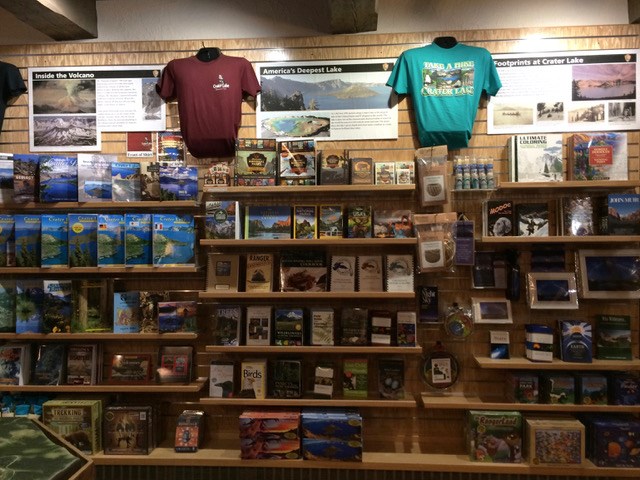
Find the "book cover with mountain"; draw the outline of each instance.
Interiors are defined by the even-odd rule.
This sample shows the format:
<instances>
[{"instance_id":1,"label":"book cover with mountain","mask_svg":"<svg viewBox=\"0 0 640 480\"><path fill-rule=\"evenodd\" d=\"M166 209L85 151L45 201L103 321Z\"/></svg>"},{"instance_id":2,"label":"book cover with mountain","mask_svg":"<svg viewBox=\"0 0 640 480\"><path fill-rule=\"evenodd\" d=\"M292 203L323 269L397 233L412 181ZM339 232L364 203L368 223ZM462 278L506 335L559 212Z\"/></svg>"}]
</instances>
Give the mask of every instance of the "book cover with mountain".
<instances>
[{"instance_id":1,"label":"book cover with mountain","mask_svg":"<svg viewBox=\"0 0 640 480\"><path fill-rule=\"evenodd\" d=\"M640 235L640 194L634 193L613 193L607 195L607 202L606 225L605 230L608 235Z\"/></svg>"},{"instance_id":2,"label":"book cover with mountain","mask_svg":"<svg viewBox=\"0 0 640 480\"><path fill-rule=\"evenodd\" d=\"M9 203L13 203L14 191L14 163L11 154L0 154L0 203L4 204Z\"/></svg>"},{"instance_id":3,"label":"book cover with mountain","mask_svg":"<svg viewBox=\"0 0 640 480\"><path fill-rule=\"evenodd\" d=\"M603 180L628 180L628 138L626 132L592 132L590 133L575 133L570 136L567 143L569 164L568 169L568 180L580 181Z\"/></svg>"},{"instance_id":4,"label":"book cover with mountain","mask_svg":"<svg viewBox=\"0 0 640 480\"><path fill-rule=\"evenodd\" d=\"M304 310L301 308L275 308L274 315L274 345L285 346L301 346L304 342Z\"/></svg>"},{"instance_id":5,"label":"book cover with mountain","mask_svg":"<svg viewBox=\"0 0 640 480\"><path fill-rule=\"evenodd\" d=\"M101 359L99 353L99 345L95 344L70 344L67 349L67 355L65 368L66 372L66 384L71 385L94 385L97 383L98 371L98 363Z\"/></svg>"},{"instance_id":6,"label":"book cover with mountain","mask_svg":"<svg viewBox=\"0 0 640 480\"><path fill-rule=\"evenodd\" d=\"M317 207L314 205L293 205L293 216L294 220L293 227L293 238L298 239L315 239L317 235Z\"/></svg>"},{"instance_id":7,"label":"book cover with mountain","mask_svg":"<svg viewBox=\"0 0 640 480\"><path fill-rule=\"evenodd\" d=\"M246 259L245 292L271 292L273 279L274 257L272 253L247 253Z\"/></svg>"},{"instance_id":8,"label":"book cover with mountain","mask_svg":"<svg viewBox=\"0 0 640 480\"><path fill-rule=\"evenodd\" d=\"M246 239L290 239L292 234L291 209L289 205L251 205L245 207L245 222L244 235Z\"/></svg>"},{"instance_id":9,"label":"book cover with mountain","mask_svg":"<svg viewBox=\"0 0 640 480\"><path fill-rule=\"evenodd\" d=\"M78 202L78 179L77 156L49 155L40 155L39 184L40 202Z\"/></svg>"},{"instance_id":10,"label":"book cover with mountain","mask_svg":"<svg viewBox=\"0 0 640 480\"><path fill-rule=\"evenodd\" d=\"M43 319L44 297L43 280L17 279L15 285L15 308L16 324L15 329L16 333L43 333Z\"/></svg>"},{"instance_id":11,"label":"book cover with mountain","mask_svg":"<svg viewBox=\"0 0 640 480\"><path fill-rule=\"evenodd\" d=\"M111 301L113 297L113 288L112 281L106 278L84 279L72 280L74 309L71 324L71 329L72 333L96 333L113 332L113 327L111 308Z\"/></svg>"},{"instance_id":12,"label":"book cover with mountain","mask_svg":"<svg viewBox=\"0 0 640 480\"><path fill-rule=\"evenodd\" d=\"M16 203L24 203L35 202L39 200L38 181L38 175L40 160L39 154L13 154L13 160L14 164L13 169L13 201Z\"/></svg>"},{"instance_id":13,"label":"book cover with mountain","mask_svg":"<svg viewBox=\"0 0 640 480\"><path fill-rule=\"evenodd\" d=\"M69 267L68 244L68 214L51 214L43 213L41 217L41 265L43 268L47 267Z\"/></svg>"},{"instance_id":14,"label":"book cover with mountain","mask_svg":"<svg viewBox=\"0 0 640 480\"><path fill-rule=\"evenodd\" d=\"M15 228L15 261L17 267L39 267L41 256L41 216L38 214L14 214Z\"/></svg>"},{"instance_id":15,"label":"book cover with mountain","mask_svg":"<svg viewBox=\"0 0 640 480\"><path fill-rule=\"evenodd\" d=\"M117 161L111 163L112 200L115 202L126 202L141 201L141 184L140 179L141 173L140 164L137 162L121 162Z\"/></svg>"},{"instance_id":16,"label":"book cover with mountain","mask_svg":"<svg viewBox=\"0 0 640 480\"><path fill-rule=\"evenodd\" d=\"M205 239L241 239L241 222L239 217L240 211L239 201L231 200L214 200L205 202Z\"/></svg>"},{"instance_id":17,"label":"book cover with mountain","mask_svg":"<svg viewBox=\"0 0 640 480\"><path fill-rule=\"evenodd\" d=\"M125 266L147 266L152 264L152 214L143 213L125 213Z\"/></svg>"},{"instance_id":18,"label":"book cover with mountain","mask_svg":"<svg viewBox=\"0 0 640 480\"><path fill-rule=\"evenodd\" d=\"M112 163L117 161L117 155L80 153L77 155L78 165L78 202L98 202L111 201L112 197L112 176L111 167Z\"/></svg>"},{"instance_id":19,"label":"book cover with mountain","mask_svg":"<svg viewBox=\"0 0 640 480\"><path fill-rule=\"evenodd\" d=\"M344 227L344 222L343 205L319 205L318 210L318 238L328 237L341 238L343 237Z\"/></svg>"},{"instance_id":20,"label":"book cover with mountain","mask_svg":"<svg viewBox=\"0 0 640 480\"><path fill-rule=\"evenodd\" d=\"M118 214L110 213L108 214L98 214L97 223L97 258L98 266L105 266L120 267L125 265L124 239L125 225L125 219L123 214Z\"/></svg>"},{"instance_id":21,"label":"book cover with mountain","mask_svg":"<svg viewBox=\"0 0 640 480\"><path fill-rule=\"evenodd\" d=\"M43 302L43 333L71 333L71 321L73 313L73 289L71 280L43 280L44 297Z\"/></svg>"},{"instance_id":22,"label":"book cover with mountain","mask_svg":"<svg viewBox=\"0 0 640 480\"><path fill-rule=\"evenodd\" d=\"M113 333L139 333L141 321L140 299L140 295L138 291L126 291L124 292L117 292L113 294Z\"/></svg>"},{"instance_id":23,"label":"book cover with mountain","mask_svg":"<svg viewBox=\"0 0 640 480\"><path fill-rule=\"evenodd\" d=\"M538 237L549 236L549 207L548 203L540 202L534 203L517 203L515 209L515 217L517 225L517 236L533 236Z\"/></svg>"},{"instance_id":24,"label":"book cover with mountain","mask_svg":"<svg viewBox=\"0 0 640 480\"><path fill-rule=\"evenodd\" d=\"M298 139L296 140L285 140L278 142L278 180L280 185L316 185L316 143L314 139Z\"/></svg>"},{"instance_id":25,"label":"book cover with mountain","mask_svg":"<svg viewBox=\"0 0 640 480\"><path fill-rule=\"evenodd\" d=\"M193 200L197 200L198 194L198 168L195 166L160 166L159 173L160 192L161 200L169 201L176 200L180 201Z\"/></svg>"},{"instance_id":26,"label":"book cover with mountain","mask_svg":"<svg viewBox=\"0 0 640 480\"><path fill-rule=\"evenodd\" d=\"M16 286L14 280L2 279L0 282L0 332L12 333L16 331L16 313L15 308L16 296L15 292Z\"/></svg>"},{"instance_id":27,"label":"book cover with mountain","mask_svg":"<svg viewBox=\"0 0 640 480\"><path fill-rule=\"evenodd\" d=\"M31 383L35 385L60 385L65 383L64 371L66 364L66 345L63 343L47 343L38 345L35 352L34 365L33 373L31 377Z\"/></svg>"},{"instance_id":28,"label":"book cover with mountain","mask_svg":"<svg viewBox=\"0 0 640 480\"><path fill-rule=\"evenodd\" d=\"M140 176L141 198L142 201L161 201L160 178L159 174L160 170L160 163L153 161L140 161Z\"/></svg>"},{"instance_id":29,"label":"book cover with mountain","mask_svg":"<svg viewBox=\"0 0 640 480\"><path fill-rule=\"evenodd\" d=\"M243 186L270 186L275 185L276 181L277 161L276 139L246 138L236 140L236 164L234 172L234 178L236 185Z\"/></svg>"},{"instance_id":30,"label":"book cover with mountain","mask_svg":"<svg viewBox=\"0 0 640 480\"><path fill-rule=\"evenodd\" d=\"M182 300L180 301L162 301L158 302L158 327L160 333L197 332L197 301L193 300Z\"/></svg>"},{"instance_id":31,"label":"book cover with mountain","mask_svg":"<svg viewBox=\"0 0 640 480\"><path fill-rule=\"evenodd\" d=\"M563 134L525 134L512 136L509 151L511 165L510 172L510 180L514 182L555 182L563 180L564 165L562 156Z\"/></svg>"},{"instance_id":32,"label":"book cover with mountain","mask_svg":"<svg viewBox=\"0 0 640 480\"><path fill-rule=\"evenodd\" d=\"M9 253L13 248L12 246L15 240L14 235L15 220L13 214L0 214L0 267L4 267L11 266L15 259L10 261Z\"/></svg>"},{"instance_id":33,"label":"book cover with mountain","mask_svg":"<svg viewBox=\"0 0 640 480\"><path fill-rule=\"evenodd\" d=\"M327 291L328 283L327 279L328 275L328 268L326 255L324 251L304 250L286 250L281 253L280 260L280 291L285 292L305 291L310 292L318 292Z\"/></svg>"},{"instance_id":34,"label":"book cover with mountain","mask_svg":"<svg viewBox=\"0 0 640 480\"><path fill-rule=\"evenodd\" d=\"M69 251L69 267L96 267L98 264L97 260L98 256L97 251L97 214L73 213L69 213L69 225L68 241Z\"/></svg>"},{"instance_id":35,"label":"book cover with mountain","mask_svg":"<svg viewBox=\"0 0 640 480\"><path fill-rule=\"evenodd\" d=\"M195 237L196 239L194 216L187 214L153 214L153 232L152 236L153 254L153 266L191 266L195 265Z\"/></svg>"}]
</instances>

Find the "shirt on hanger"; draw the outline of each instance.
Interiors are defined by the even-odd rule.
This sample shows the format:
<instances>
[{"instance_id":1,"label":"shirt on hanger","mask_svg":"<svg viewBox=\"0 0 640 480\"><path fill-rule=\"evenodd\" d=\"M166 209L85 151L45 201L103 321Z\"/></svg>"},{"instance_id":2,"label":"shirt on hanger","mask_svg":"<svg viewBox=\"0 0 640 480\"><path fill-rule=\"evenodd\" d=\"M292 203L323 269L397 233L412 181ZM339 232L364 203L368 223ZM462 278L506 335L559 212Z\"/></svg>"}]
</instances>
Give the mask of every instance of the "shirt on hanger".
<instances>
[{"instance_id":1,"label":"shirt on hanger","mask_svg":"<svg viewBox=\"0 0 640 480\"><path fill-rule=\"evenodd\" d=\"M12 64L0 61L0 133L2 129L5 111L9 101L13 98L25 93L27 89L17 67Z\"/></svg>"}]
</instances>

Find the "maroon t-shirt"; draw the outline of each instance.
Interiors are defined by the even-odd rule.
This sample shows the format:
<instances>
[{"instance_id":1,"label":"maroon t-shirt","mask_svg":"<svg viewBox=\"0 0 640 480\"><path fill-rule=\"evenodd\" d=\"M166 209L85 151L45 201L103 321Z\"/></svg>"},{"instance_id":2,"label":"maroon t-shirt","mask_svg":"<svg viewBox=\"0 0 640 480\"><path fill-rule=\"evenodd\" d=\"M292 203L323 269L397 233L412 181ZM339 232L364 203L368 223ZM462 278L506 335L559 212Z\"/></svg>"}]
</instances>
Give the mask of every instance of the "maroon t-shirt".
<instances>
[{"instance_id":1,"label":"maroon t-shirt","mask_svg":"<svg viewBox=\"0 0 640 480\"><path fill-rule=\"evenodd\" d=\"M171 60L164 69L156 89L161 97L166 100L177 98L181 132L190 153L197 158L206 157L223 157L235 155L235 142L241 121L241 105L244 94L255 96L260 90L260 86L250 62L242 57L236 57L220 54L218 58L208 62L203 62L194 56L186 58Z\"/></svg>"}]
</instances>

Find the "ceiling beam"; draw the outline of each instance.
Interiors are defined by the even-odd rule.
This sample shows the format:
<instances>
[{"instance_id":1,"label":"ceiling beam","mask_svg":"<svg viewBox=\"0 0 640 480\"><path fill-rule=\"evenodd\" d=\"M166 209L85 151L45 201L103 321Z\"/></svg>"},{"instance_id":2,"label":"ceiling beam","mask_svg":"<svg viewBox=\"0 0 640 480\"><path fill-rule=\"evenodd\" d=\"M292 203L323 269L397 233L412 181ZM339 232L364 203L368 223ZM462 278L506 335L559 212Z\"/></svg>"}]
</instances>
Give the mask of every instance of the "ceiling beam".
<instances>
[{"instance_id":1,"label":"ceiling beam","mask_svg":"<svg viewBox=\"0 0 640 480\"><path fill-rule=\"evenodd\" d=\"M341 34L365 32L376 31L377 27L378 16L376 10L376 0L330 0L331 30L331 34Z\"/></svg>"},{"instance_id":2,"label":"ceiling beam","mask_svg":"<svg viewBox=\"0 0 640 480\"><path fill-rule=\"evenodd\" d=\"M41 32L56 41L67 41L97 38L97 17L96 0L0 0L0 7L11 13L22 22Z\"/></svg>"},{"instance_id":3,"label":"ceiling beam","mask_svg":"<svg viewBox=\"0 0 640 480\"><path fill-rule=\"evenodd\" d=\"M635 24L640 23L640 0L628 0L628 4L629 24Z\"/></svg>"}]
</instances>

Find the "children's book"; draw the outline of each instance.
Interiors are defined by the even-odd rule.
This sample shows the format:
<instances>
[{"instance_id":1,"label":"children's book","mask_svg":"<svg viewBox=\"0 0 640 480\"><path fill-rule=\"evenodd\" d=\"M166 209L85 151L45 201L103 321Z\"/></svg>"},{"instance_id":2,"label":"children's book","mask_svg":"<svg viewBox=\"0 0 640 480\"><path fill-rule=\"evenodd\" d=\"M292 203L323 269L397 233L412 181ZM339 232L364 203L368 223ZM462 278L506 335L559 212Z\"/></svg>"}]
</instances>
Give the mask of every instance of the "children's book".
<instances>
[{"instance_id":1,"label":"children's book","mask_svg":"<svg viewBox=\"0 0 640 480\"><path fill-rule=\"evenodd\" d=\"M374 162L372 158L366 157L350 158L351 167L350 171L351 175L350 176L351 184L374 184Z\"/></svg>"},{"instance_id":2,"label":"children's book","mask_svg":"<svg viewBox=\"0 0 640 480\"><path fill-rule=\"evenodd\" d=\"M246 259L245 292L269 292L273 291L273 280L274 258L272 253L248 253Z\"/></svg>"},{"instance_id":3,"label":"children's book","mask_svg":"<svg viewBox=\"0 0 640 480\"><path fill-rule=\"evenodd\" d=\"M72 285L73 289L74 311L71 323L71 333L101 333L113 331L113 326L111 310L111 301L113 297L111 280L104 278L94 278L92 279L82 279L74 280Z\"/></svg>"},{"instance_id":4,"label":"children's book","mask_svg":"<svg viewBox=\"0 0 640 480\"><path fill-rule=\"evenodd\" d=\"M111 201L112 195L112 176L111 167L112 163L117 161L117 155L79 153L77 156L78 166L78 202L92 202Z\"/></svg>"},{"instance_id":5,"label":"children's book","mask_svg":"<svg viewBox=\"0 0 640 480\"><path fill-rule=\"evenodd\" d=\"M124 292L117 292L113 294L113 333L139 333L141 321L140 300L140 296L138 291L126 291Z\"/></svg>"},{"instance_id":6,"label":"children's book","mask_svg":"<svg viewBox=\"0 0 640 480\"><path fill-rule=\"evenodd\" d=\"M270 186L276 184L277 158L276 139L271 139L246 138L242 139L238 139L236 143L236 163L234 175L236 185L241 186Z\"/></svg>"},{"instance_id":7,"label":"children's book","mask_svg":"<svg viewBox=\"0 0 640 480\"><path fill-rule=\"evenodd\" d=\"M316 292L327 291L328 284L327 279L328 273L326 256L324 251L304 250L286 250L281 253L280 260L280 291L285 292L303 291Z\"/></svg>"},{"instance_id":8,"label":"children's book","mask_svg":"<svg viewBox=\"0 0 640 480\"><path fill-rule=\"evenodd\" d=\"M44 298L43 281L39 280L17 279L15 285L15 289L16 296L15 301L16 307L15 312L16 318L15 333L43 333L43 306Z\"/></svg>"},{"instance_id":9,"label":"children's book","mask_svg":"<svg viewBox=\"0 0 640 480\"><path fill-rule=\"evenodd\" d=\"M16 203L22 203L35 202L39 200L38 183L38 176L40 156L36 154L14 154L13 157L13 201Z\"/></svg>"},{"instance_id":10,"label":"children's book","mask_svg":"<svg viewBox=\"0 0 640 480\"><path fill-rule=\"evenodd\" d=\"M319 183L323 185L343 185L349 183L349 160L345 151L346 150L333 149L319 150L320 165L319 174Z\"/></svg>"},{"instance_id":11,"label":"children's book","mask_svg":"<svg viewBox=\"0 0 640 480\"><path fill-rule=\"evenodd\" d=\"M347 238L371 238L373 234L373 230L372 207L369 205L350 205L347 210Z\"/></svg>"},{"instance_id":12,"label":"children's book","mask_svg":"<svg viewBox=\"0 0 640 480\"><path fill-rule=\"evenodd\" d=\"M183 300L181 301L162 301L158 302L158 327L160 333L193 332L197 332L197 301L193 300Z\"/></svg>"},{"instance_id":13,"label":"children's book","mask_svg":"<svg viewBox=\"0 0 640 480\"><path fill-rule=\"evenodd\" d=\"M525 134L512 136L509 146L510 164L510 182L555 182L563 180L564 165L562 156L563 140L563 134Z\"/></svg>"},{"instance_id":14,"label":"children's book","mask_svg":"<svg viewBox=\"0 0 640 480\"><path fill-rule=\"evenodd\" d=\"M66 368L66 383L69 385L95 385L98 380L98 362L101 360L99 354L99 346L96 344L72 344L67 347Z\"/></svg>"},{"instance_id":15,"label":"children's book","mask_svg":"<svg viewBox=\"0 0 640 480\"><path fill-rule=\"evenodd\" d=\"M43 213L41 216L41 267L45 268L52 267L69 267L68 230L68 214L53 214Z\"/></svg>"},{"instance_id":16,"label":"children's book","mask_svg":"<svg viewBox=\"0 0 640 480\"><path fill-rule=\"evenodd\" d=\"M38 214L14 214L15 228L15 261L17 267L39 267L41 256L41 216Z\"/></svg>"},{"instance_id":17,"label":"children's book","mask_svg":"<svg viewBox=\"0 0 640 480\"><path fill-rule=\"evenodd\" d=\"M230 200L221 200L217 201L205 201L205 239L238 239L242 238L241 233L240 206L238 201Z\"/></svg>"},{"instance_id":18,"label":"children's book","mask_svg":"<svg viewBox=\"0 0 640 480\"><path fill-rule=\"evenodd\" d=\"M98 214L97 221L97 262L98 266L105 266L120 267L125 265L124 237L125 227L125 219L123 214L108 213L110 214Z\"/></svg>"},{"instance_id":19,"label":"children's book","mask_svg":"<svg viewBox=\"0 0 640 480\"><path fill-rule=\"evenodd\" d=\"M77 156L45 155L40 155L40 161L39 182L40 202L78 202L78 181Z\"/></svg>"},{"instance_id":20,"label":"children's book","mask_svg":"<svg viewBox=\"0 0 640 480\"><path fill-rule=\"evenodd\" d=\"M170 296L168 291L139 291L140 311L140 333L158 333L159 329L158 322L158 306L159 302L165 302L170 300Z\"/></svg>"},{"instance_id":21,"label":"children's book","mask_svg":"<svg viewBox=\"0 0 640 480\"><path fill-rule=\"evenodd\" d=\"M141 199L143 201L161 201L160 182L160 178L159 174L160 170L160 163L153 161L140 161L140 177Z\"/></svg>"},{"instance_id":22,"label":"children's book","mask_svg":"<svg viewBox=\"0 0 640 480\"><path fill-rule=\"evenodd\" d=\"M196 200L198 195L198 168L194 166L160 166L159 173L160 188L161 200Z\"/></svg>"},{"instance_id":23,"label":"children's book","mask_svg":"<svg viewBox=\"0 0 640 480\"><path fill-rule=\"evenodd\" d=\"M294 219L293 226L293 239L315 239L317 236L317 207L314 205L293 205L293 215Z\"/></svg>"},{"instance_id":24,"label":"children's book","mask_svg":"<svg viewBox=\"0 0 640 480\"><path fill-rule=\"evenodd\" d=\"M111 162L112 201L117 202L132 202L141 200L141 184L140 179L141 173L140 164L137 162L117 162Z\"/></svg>"},{"instance_id":25,"label":"children's book","mask_svg":"<svg viewBox=\"0 0 640 480\"><path fill-rule=\"evenodd\" d=\"M159 383L189 383L192 377L193 361L193 346L163 345L160 349L158 360L157 377Z\"/></svg>"},{"instance_id":26,"label":"children's book","mask_svg":"<svg viewBox=\"0 0 640 480\"><path fill-rule=\"evenodd\" d=\"M626 132L596 132L594 133L575 133L568 139L568 156L569 160L568 173L568 180L582 181L587 180L628 180L628 140Z\"/></svg>"},{"instance_id":27,"label":"children's book","mask_svg":"<svg viewBox=\"0 0 640 480\"><path fill-rule=\"evenodd\" d=\"M73 289L71 280L43 280L44 299L43 300L43 333L71 333L71 322L73 311Z\"/></svg>"},{"instance_id":28,"label":"children's book","mask_svg":"<svg viewBox=\"0 0 640 480\"><path fill-rule=\"evenodd\" d=\"M0 154L0 203L4 204L13 203L14 193L14 163L11 154Z\"/></svg>"},{"instance_id":29,"label":"children's book","mask_svg":"<svg viewBox=\"0 0 640 480\"><path fill-rule=\"evenodd\" d=\"M38 345L34 355L34 364L33 373L31 377L31 383L37 385L60 385L65 383L64 371L66 363L66 345L63 343L47 343Z\"/></svg>"},{"instance_id":30,"label":"children's book","mask_svg":"<svg viewBox=\"0 0 640 480\"><path fill-rule=\"evenodd\" d=\"M138 265L145 266L152 264L152 218L151 214L133 213L125 213L125 266L134 266Z\"/></svg>"},{"instance_id":31,"label":"children's book","mask_svg":"<svg viewBox=\"0 0 640 480\"><path fill-rule=\"evenodd\" d=\"M9 253L15 240L14 235L15 220L13 214L0 214L0 267L12 266L12 264L15 260L10 261L9 257Z\"/></svg>"},{"instance_id":32,"label":"children's book","mask_svg":"<svg viewBox=\"0 0 640 480\"><path fill-rule=\"evenodd\" d=\"M69 228L68 232L69 262L69 267L96 267L98 263L97 238L97 219L97 214L71 213L68 216Z\"/></svg>"},{"instance_id":33,"label":"children's book","mask_svg":"<svg viewBox=\"0 0 640 480\"><path fill-rule=\"evenodd\" d=\"M278 180L280 185L316 185L316 143L314 139L299 139L297 140L286 140L278 142Z\"/></svg>"},{"instance_id":34,"label":"children's book","mask_svg":"<svg viewBox=\"0 0 640 480\"><path fill-rule=\"evenodd\" d=\"M195 265L195 240L196 238L194 217L189 214L153 214L153 232L152 236L153 254L153 266L191 266Z\"/></svg>"},{"instance_id":35,"label":"children's book","mask_svg":"<svg viewBox=\"0 0 640 480\"><path fill-rule=\"evenodd\" d=\"M0 332L12 333L16 331L16 313L15 309L16 305L16 286L14 280L1 279L0 282Z\"/></svg>"},{"instance_id":36,"label":"children's book","mask_svg":"<svg viewBox=\"0 0 640 480\"><path fill-rule=\"evenodd\" d=\"M215 306L213 329L213 345L236 346L240 344L240 339L242 320L242 307L235 305L228 305L220 304Z\"/></svg>"},{"instance_id":37,"label":"children's book","mask_svg":"<svg viewBox=\"0 0 640 480\"><path fill-rule=\"evenodd\" d=\"M318 208L318 238L329 237L342 238L344 231L344 222L343 209L342 205L320 205Z\"/></svg>"},{"instance_id":38,"label":"children's book","mask_svg":"<svg viewBox=\"0 0 640 480\"><path fill-rule=\"evenodd\" d=\"M245 221L244 235L246 239L290 239L292 234L291 215L292 217L291 207L287 205L278 205L264 206L253 205L245 207L245 212L244 223Z\"/></svg>"}]
</instances>

